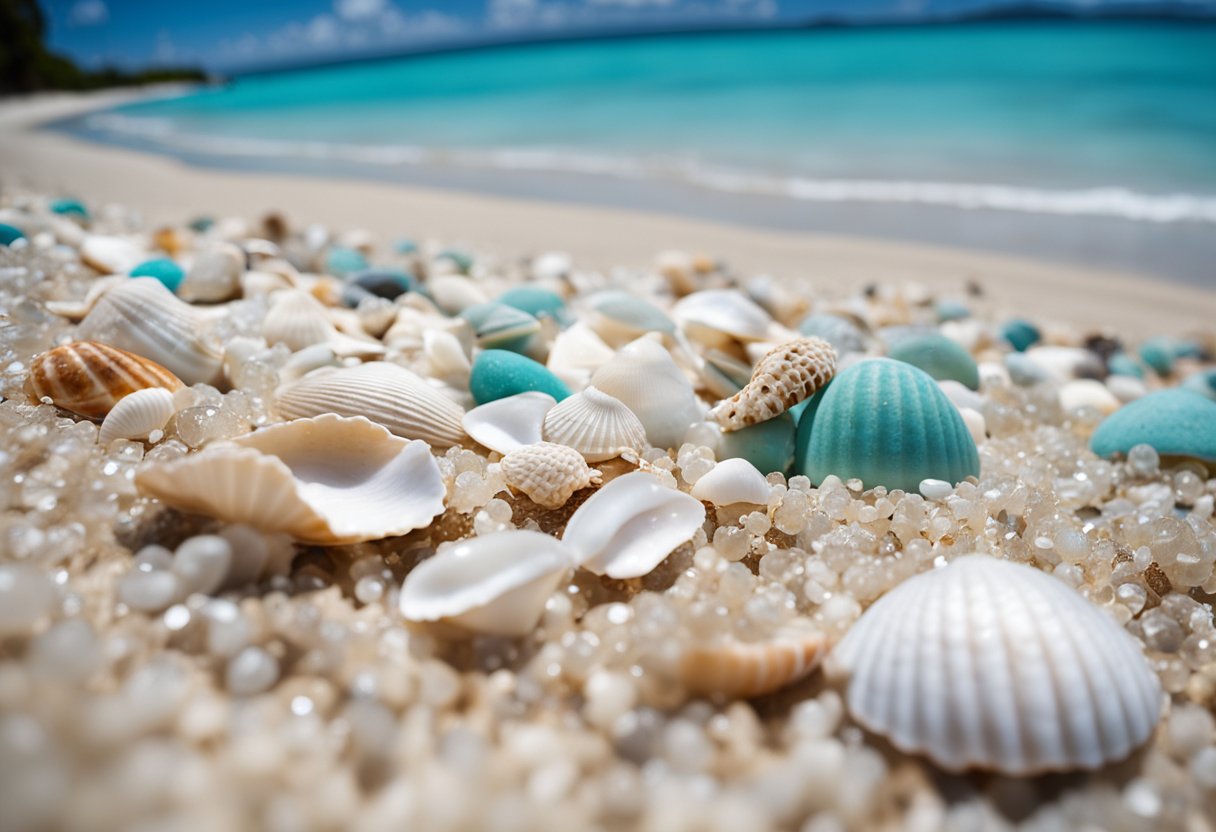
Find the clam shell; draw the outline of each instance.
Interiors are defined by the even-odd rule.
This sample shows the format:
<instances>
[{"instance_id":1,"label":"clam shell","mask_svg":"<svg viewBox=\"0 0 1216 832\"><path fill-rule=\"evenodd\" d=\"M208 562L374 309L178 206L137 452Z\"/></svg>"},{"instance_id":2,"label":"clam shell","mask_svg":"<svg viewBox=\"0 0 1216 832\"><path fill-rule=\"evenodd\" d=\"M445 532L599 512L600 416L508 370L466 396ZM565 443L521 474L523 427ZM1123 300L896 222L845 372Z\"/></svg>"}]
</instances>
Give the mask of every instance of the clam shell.
<instances>
[{"instance_id":1,"label":"clam shell","mask_svg":"<svg viewBox=\"0 0 1216 832\"><path fill-rule=\"evenodd\" d=\"M471 370L471 363L459 338L453 332L437 329L431 329L423 332L423 350L430 372L433 377L447 380L455 384L467 387Z\"/></svg>"},{"instance_id":2,"label":"clam shell","mask_svg":"<svg viewBox=\"0 0 1216 832\"><path fill-rule=\"evenodd\" d=\"M604 290L589 297L585 303L584 318L594 331L610 346L620 346L649 332L674 333L676 325L667 315L656 307L630 293L617 290Z\"/></svg>"},{"instance_id":3,"label":"clam shell","mask_svg":"<svg viewBox=\"0 0 1216 832\"><path fill-rule=\"evenodd\" d=\"M455 315L468 308L488 302L488 298L480 288L468 278L460 275L439 275L428 278L426 288L437 306L447 314Z\"/></svg>"},{"instance_id":4,"label":"clam shell","mask_svg":"<svg viewBox=\"0 0 1216 832\"><path fill-rule=\"evenodd\" d=\"M598 485L601 480L600 471L590 468L580 453L572 448L547 442L541 442L521 447L506 454L501 461L501 467L507 486L522 492L538 505L548 508L562 507L574 492L592 485Z\"/></svg>"},{"instance_id":5,"label":"clam shell","mask_svg":"<svg viewBox=\"0 0 1216 832\"><path fill-rule=\"evenodd\" d=\"M750 698L771 693L809 676L818 666L828 651L829 643L824 634L808 627L790 626L777 631L771 638L761 642L744 642L731 638L711 644L690 647L684 652L680 664L680 676L686 688L693 693L706 696L718 695L733 698Z\"/></svg>"},{"instance_id":6,"label":"clam shell","mask_svg":"<svg viewBox=\"0 0 1216 832\"><path fill-rule=\"evenodd\" d=\"M532 336L540 331L542 325L535 317L506 304L490 302L463 309L458 316L468 322L473 329L479 346L485 349L502 349L517 352L525 351Z\"/></svg>"},{"instance_id":7,"label":"clam shell","mask_svg":"<svg viewBox=\"0 0 1216 832\"><path fill-rule=\"evenodd\" d=\"M77 332L81 340L99 341L155 361L176 375L186 384L215 383L221 375L222 352L216 340L206 335L212 318L178 299L155 278L133 278L112 288L99 298L79 325Z\"/></svg>"},{"instance_id":8,"label":"clam shell","mask_svg":"<svg viewBox=\"0 0 1216 832\"><path fill-rule=\"evenodd\" d=\"M80 246L81 259L88 265L103 274L125 274L147 258L147 254L140 246L125 238L100 235L87 235Z\"/></svg>"},{"instance_id":9,"label":"clam shell","mask_svg":"<svg viewBox=\"0 0 1216 832\"><path fill-rule=\"evenodd\" d=\"M545 416L542 434L546 441L574 448L590 462L602 461L613 458L628 450L640 450L646 446L645 429L634 413L619 400L591 386L580 393L570 396L551 409Z\"/></svg>"},{"instance_id":10,"label":"clam shell","mask_svg":"<svg viewBox=\"0 0 1216 832\"><path fill-rule=\"evenodd\" d=\"M702 409L690 383L661 342L661 336L652 333L627 344L612 359L597 370L590 381L593 387L621 401L636 415L643 426L649 443L660 448L678 448L691 424L702 419Z\"/></svg>"},{"instance_id":11,"label":"clam shell","mask_svg":"<svg viewBox=\"0 0 1216 832\"><path fill-rule=\"evenodd\" d=\"M711 410L709 416L717 421L726 430L736 430L774 418L810 396L826 385L835 373L836 352L829 343L819 337L799 339L772 350L757 365L751 379L743 389Z\"/></svg>"},{"instance_id":12,"label":"clam shell","mask_svg":"<svg viewBox=\"0 0 1216 832\"><path fill-rule=\"evenodd\" d=\"M345 418L329 414L275 425L227 442L211 444L200 452L170 462L144 465L135 474L139 491L179 510L202 514L233 523L245 523L269 532L285 532L299 541L321 545L334 545L386 538L425 527L444 510L445 485L441 474L426 442L403 440L365 418Z\"/></svg>"},{"instance_id":13,"label":"clam shell","mask_svg":"<svg viewBox=\"0 0 1216 832\"><path fill-rule=\"evenodd\" d=\"M1125 757L1150 736L1159 717L1163 696L1157 679L1136 642L1115 621L1062 582L1030 566L980 555L958 558L945 567L909 579L877 601L852 627L828 660L834 672L848 674L846 701L852 716L865 727L888 738L902 752L923 754L946 770L978 768L1019 776L1074 769L1093 769Z\"/></svg>"},{"instance_id":14,"label":"clam shell","mask_svg":"<svg viewBox=\"0 0 1216 832\"><path fill-rule=\"evenodd\" d=\"M591 572L617 579L637 578L648 574L677 547L691 538L705 521L705 508L699 501L679 491L665 487L655 475L640 471L620 476L601 488L581 505L568 520L562 539L576 554L577 563Z\"/></svg>"},{"instance_id":15,"label":"clam shell","mask_svg":"<svg viewBox=\"0 0 1216 832\"><path fill-rule=\"evenodd\" d=\"M767 504L772 487L763 474L750 462L742 458L729 458L717 463L715 467L698 479L691 490L691 494L695 499L721 506L745 503L763 506Z\"/></svg>"},{"instance_id":16,"label":"clam shell","mask_svg":"<svg viewBox=\"0 0 1216 832\"><path fill-rule=\"evenodd\" d=\"M262 333L270 345L282 343L294 352L318 344L327 344L337 355L365 357L381 355L386 351L382 344L369 339L361 339L339 332L325 307L307 292L292 289L277 293L263 322Z\"/></svg>"},{"instance_id":17,"label":"clam shell","mask_svg":"<svg viewBox=\"0 0 1216 832\"><path fill-rule=\"evenodd\" d=\"M35 402L48 397L56 406L88 418L99 419L104 418L121 399L137 391L149 388L162 388L170 392L182 388L182 382L167 369L145 358L105 344L86 341L77 341L39 354L31 361L29 377L26 382L26 391Z\"/></svg>"},{"instance_id":18,"label":"clam shell","mask_svg":"<svg viewBox=\"0 0 1216 832\"><path fill-rule=\"evenodd\" d=\"M530 391L488 402L467 412L462 419L462 424L467 434L480 444L504 455L523 447L541 442L545 416L557 403L553 397L543 392Z\"/></svg>"},{"instance_id":19,"label":"clam shell","mask_svg":"<svg viewBox=\"0 0 1216 832\"><path fill-rule=\"evenodd\" d=\"M901 339L887 352L890 358L908 363L921 369L937 380L953 380L972 390L979 389L978 366L968 351L957 343L943 335L934 332L921 335L915 335Z\"/></svg>"},{"instance_id":20,"label":"clam shell","mask_svg":"<svg viewBox=\"0 0 1216 832\"><path fill-rule=\"evenodd\" d=\"M542 533L525 530L508 530L465 540L441 547L435 555L416 566L405 579L400 596L400 609L405 619L415 622L445 621L475 632L512 636L527 634L537 625L547 600L573 565L569 551L557 540Z\"/></svg>"},{"instance_id":21,"label":"clam shell","mask_svg":"<svg viewBox=\"0 0 1216 832\"><path fill-rule=\"evenodd\" d=\"M105 446L115 439L145 439L154 431L161 430L176 411L174 394L165 388L153 387L133 392L119 400L106 416L99 430L98 443Z\"/></svg>"},{"instance_id":22,"label":"clam shell","mask_svg":"<svg viewBox=\"0 0 1216 832\"><path fill-rule=\"evenodd\" d=\"M576 389L586 386L594 372L613 358L615 354L612 348L585 322L578 322L558 334L551 345L546 364L547 368L565 383Z\"/></svg>"},{"instance_id":23,"label":"clam shell","mask_svg":"<svg viewBox=\"0 0 1216 832\"><path fill-rule=\"evenodd\" d=\"M241 287L241 277L245 270L246 260L244 250L230 243L212 243L199 252L186 274L177 291L182 298L190 302L217 302L227 300L239 294Z\"/></svg>"},{"instance_id":24,"label":"clam shell","mask_svg":"<svg viewBox=\"0 0 1216 832\"><path fill-rule=\"evenodd\" d=\"M787 340L788 333L762 308L740 291L728 289L713 289L696 292L683 298L675 305L673 312L681 327L690 338L711 347L727 346L732 341Z\"/></svg>"},{"instance_id":25,"label":"clam shell","mask_svg":"<svg viewBox=\"0 0 1216 832\"><path fill-rule=\"evenodd\" d=\"M423 440L437 447L447 447L461 443L465 437L461 422L464 410L407 368L385 362L371 362L347 368L321 369L279 390L277 394L277 409L286 418L298 418L330 413L346 416L364 416L400 437Z\"/></svg>"}]
</instances>

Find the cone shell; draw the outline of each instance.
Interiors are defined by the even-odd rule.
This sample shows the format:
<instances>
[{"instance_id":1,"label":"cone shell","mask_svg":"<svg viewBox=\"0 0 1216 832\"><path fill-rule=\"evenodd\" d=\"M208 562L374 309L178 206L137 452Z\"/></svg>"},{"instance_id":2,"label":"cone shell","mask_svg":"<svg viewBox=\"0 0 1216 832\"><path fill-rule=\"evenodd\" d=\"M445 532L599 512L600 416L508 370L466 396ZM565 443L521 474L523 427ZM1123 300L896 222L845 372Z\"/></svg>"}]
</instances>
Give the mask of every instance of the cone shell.
<instances>
[{"instance_id":1,"label":"cone shell","mask_svg":"<svg viewBox=\"0 0 1216 832\"><path fill-rule=\"evenodd\" d=\"M300 541L320 545L337 545L401 535L426 526L444 510L445 483L426 442L404 440L365 419L327 415L275 425L170 462L145 465L136 472L137 489L174 508L234 523L245 523L269 532L285 532Z\"/></svg>"},{"instance_id":2,"label":"cone shell","mask_svg":"<svg viewBox=\"0 0 1216 832\"><path fill-rule=\"evenodd\" d=\"M165 388L154 387L136 391L122 398L106 416L100 428L97 442L104 446L116 439L145 439L154 431L162 429L176 411L174 394Z\"/></svg>"},{"instance_id":3,"label":"cone shell","mask_svg":"<svg viewBox=\"0 0 1216 832\"><path fill-rule=\"evenodd\" d=\"M601 480L601 472L590 468L580 453L572 448L547 442L540 442L511 451L501 460L501 466L507 485L525 494L538 505L549 508L561 507L574 492L592 485L598 485Z\"/></svg>"},{"instance_id":4,"label":"cone shell","mask_svg":"<svg viewBox=\"0 0 1216 832\"><path fill-rule=\"evenodd\" d=\"M156 363L140 356L105 344L88 341L77 341L42 353L32 360L25 390L35 402L48 397L56 406L88 418L101 419L123 398L139 390L158 387L173 392L184 385L173 373Z\"/></svg>"},{"instance_id":5,"label":"cone shell","mask_svg":"<svg viewBox=\"0 0 1216 832\"><path fill-rule=\"evenodd\" d=\"M774 418L810 396L826 385L835 373L836 352L828 342L818 337L802 338L772 350L757 364L751 380L742 390L710 411L710 416L726 430L736 430Z\"/></svg>"},{"instance_id":6,"label":"cone shell","mask_svg":"<svg viewBox=\"0 0 1216 832\"><path fill-rule=\"evenodd\" d=\"M729 639L708 645L691 647L685 651L680 664L680 675L685 686L692 693L708 696L717 695L733 698L748 698L771 693L807 677L820 663L827 652L830 643L824 634L809 628L790 626L779 631L766 641L752 643Z\"/></svg>"},{"instance_id":7,"label":"cone shell","mask_svg":"<svg viewBox=\"0 0 1216 832\"><path fill-rule=\"evenodd\" d=\"M846 702L854 718L865 727L888 738L902 752L924 754L945 770L982 769L1018 776L1077 769L1094 769L1127 756L1151 736L1160 714L1163 692L1138 643L1113 620L1063 582L1032 567L982 555L960 557L944 567L911 578L877 601L853 626L831 655L831 672L848 675Z\"/></svg>"},{"instance_id":8,"label":"cone shell","mask_svg":"<svg viewBox=\"0 0 1216 832\"><path fill-rule=\"evenodd\" d=\"M590 383L597 389L620 400L636 415L643 426L650 444L662 448L678 448L691 424L701 420L703 411L689 382L663 345L659 334L649 334L626 345L614 357L595 372Z\"/></svg>"},{"instance_id":9,"label":"cone shell","mask_svg":"<svg viewBox=\"0 0 1216 832\"><path fill-rule=\"evenodd\" d=\"M407 368L384 362L372 362L353 367L318 370L279 390L277 396L277 411L286 418L299 418L331 413L347 416L365 416L400 437L423 440L436 447L447 447L461 443L465 437L461 422L464 410Z\"/></svg>"},{"instance_id":10,"label":"cone shell","mask_svg":"<svg viewBox=\"0 0 1216 832\"><path fill-rule=\"evenodd\" d=\"M640 450L646 446L646 432L635 414L619 400L591 386L559 403L546 414L543 426L543 438L547 441L573 448L583 455L589 463L611 459L628 450Z\"/></svg>"}]
</instances>

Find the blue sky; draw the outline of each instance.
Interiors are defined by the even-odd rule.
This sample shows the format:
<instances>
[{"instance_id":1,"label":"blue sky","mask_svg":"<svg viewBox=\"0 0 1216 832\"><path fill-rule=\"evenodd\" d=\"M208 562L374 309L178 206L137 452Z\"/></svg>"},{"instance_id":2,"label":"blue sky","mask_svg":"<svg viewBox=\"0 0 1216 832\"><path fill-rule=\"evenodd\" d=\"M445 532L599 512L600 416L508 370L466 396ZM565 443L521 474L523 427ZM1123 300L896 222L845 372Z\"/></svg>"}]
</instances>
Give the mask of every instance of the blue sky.
<instances>
[{"instance_id":1,"label":"blue sky","mask_svg":"<svg viewBox=\"0 0 1216 832\"><path fill-rule=\"evenodd\" d=\"M907 16L988 6L1002 0L420 0L209 0L204 5L165 0L43 0L50 24L52 47L91 67L109 63L130 68L154 64L193 64L220 71L247 66L292 63L527 34L593 30L605 27L798 20L821 14ZM1117 5L1125 0L1055 0L1080 6ZM1197 5L1216 6L1216 0L1189 0Z\"/></svg>"}]
</instances>

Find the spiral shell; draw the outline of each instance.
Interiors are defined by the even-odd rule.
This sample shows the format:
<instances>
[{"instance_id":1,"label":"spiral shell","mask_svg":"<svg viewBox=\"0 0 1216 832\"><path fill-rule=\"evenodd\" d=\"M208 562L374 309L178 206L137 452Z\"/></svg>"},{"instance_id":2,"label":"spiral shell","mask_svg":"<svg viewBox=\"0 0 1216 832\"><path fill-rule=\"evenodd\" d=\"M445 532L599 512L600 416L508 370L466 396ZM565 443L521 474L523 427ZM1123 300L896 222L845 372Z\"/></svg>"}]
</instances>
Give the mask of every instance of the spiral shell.
<instances>
[{"instance_id":1,"label":"spiral shell","mask_svg":"<svg viewBox=\"0 0 1216 832\"><path fill-rule=\"evenodd\" d=\"M525 494L538 505L549 508L561 507L576 490L601 483L601 473L597 470L590 468L580 453L572 448L547 442L541 442L536 444L522 447L507 454L501 461L502 471L509 486Z\"/></svg>"},{"instance_id":2,"label":"spiral shell","mask_svg":"<svg viewBox=\"0 0 1216 832\"><path fill-rule=\"evenodd\" d=\"M171 392L182 388L183 384L173 373L153 361L115 347L89 341L78 341L49 350L32 359L26 390L32 400L39 401L49 398L56 406L88 418L101 419L125 396L145 388L163 388Z\"/></svg>"},{"instance_id":3,"label":"spiral shell","mask_svg":"<svg viewBox=\"0 0 1216 832\"><path fill-rule=\"evenodd\" d=\"M590 463L614 458L623 451L643 449L646 445L645 429L635 414L619 400L591 386L580 393L570 396L549 411L545 418L542 437L547 441L574 448Z\"/></svg>"},{"instance_id":4,"label":"spiral shell","mask_svg":"<svg viewBox=\"0 0 1216 832\"><path fill-rule=\"evenodd\" d=\"M736 430L774 418L810 396L827 384L835 372L836 352L828 342L818 337L807 337L785 344L769 352L757 365L750 382L731 398L718 404L709 415L726 430Z\"/></svg>"},{"instance_id":5,"label":"spiral shell","mask_svg":"<svg viewBox=\"0 0 1216 832\"><path fill-rule=\"evenodd\" d=\"M749 698L773 692L804 678L814 671L827 652L829 644L825 634L809 628L792 626L778 631L771 639L760 642L743 642L733 638L707 645L691 647L684 652L680 665L680 675L685 686L690 692L702 695L719 695L735 698Z\"/></svg>"}]
</instances>

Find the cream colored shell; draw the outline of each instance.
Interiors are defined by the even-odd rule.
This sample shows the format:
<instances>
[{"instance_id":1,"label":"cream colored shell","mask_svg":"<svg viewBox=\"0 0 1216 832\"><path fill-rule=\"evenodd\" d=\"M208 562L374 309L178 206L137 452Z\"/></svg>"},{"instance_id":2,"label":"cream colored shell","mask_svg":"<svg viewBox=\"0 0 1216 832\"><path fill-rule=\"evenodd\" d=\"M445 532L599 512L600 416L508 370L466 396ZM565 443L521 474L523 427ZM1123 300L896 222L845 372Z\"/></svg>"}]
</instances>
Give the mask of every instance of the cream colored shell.
<instances>
[{"instance_id":1,"label":"cream colored shell","mask_svg":"<svg viewBox=\"0 0 1216 832\"><path fill-rule=\"evenodd\" d=\"M575 448L589 463L611 459L628 450L639 450L646 447L646 432L637 416L621 401L591 386L581 392L568 397L547 412L543 425L543 440Z\"/></svg>"},{"instance_id":2,"label":"cream colored shell","mask_svg":"<svg viewBox=\"0 0 1216 832\"><path fill-rule=\"evenodd\" d=\"M810 396L827 384L835 373L836 359L835 351L827 341L817 337L809 337L790 342L770 351L756 366L751 381L731 398L720 403L710 411L710 416L727 431L736 430L774 418Z\"/></svg>"},{"instance_id":3,"label":"cream colored shell","mask_svg":"<svg viewBox=\"0 0 1216 832\"><path fill-rule=\"evenodd\" d=\"M538 505L549 508L561 507L574 492L601 482L601 473L597 470L590 468L581 454L572 448L547 442L541 442L523 447L506 454L500 463L507 484L512 488L522 492Z\"/></svg>"},{"instance_id":4,"label":"cream colored shell","mask_svg":"<svg viewBox=\"0 0 1216 832\"><path fill-rule=\"evenodd\" d=\"M165 388L154 387L136 391L122 398L106 416L99 430L98 443L104 446L116 439L146 439L153 432L162 429L176 411L174 394Z\"/></svg>"},{"instance_id":5,"label":"cream colored shell","mask_svg":"<svg viewBox=\"0 0 1216 832\"><path fill-rule=\"evenodd\" d=\"M707 645L688 648L683 654L680 664L680 676L686 688L695 694L747 698L771 693L806 677L818 666L828 650L829 642L823 633L806 626L788 626L775 633L770 639L759 642L744 642L730 637Z\"/></svg>"}]
</instances>

